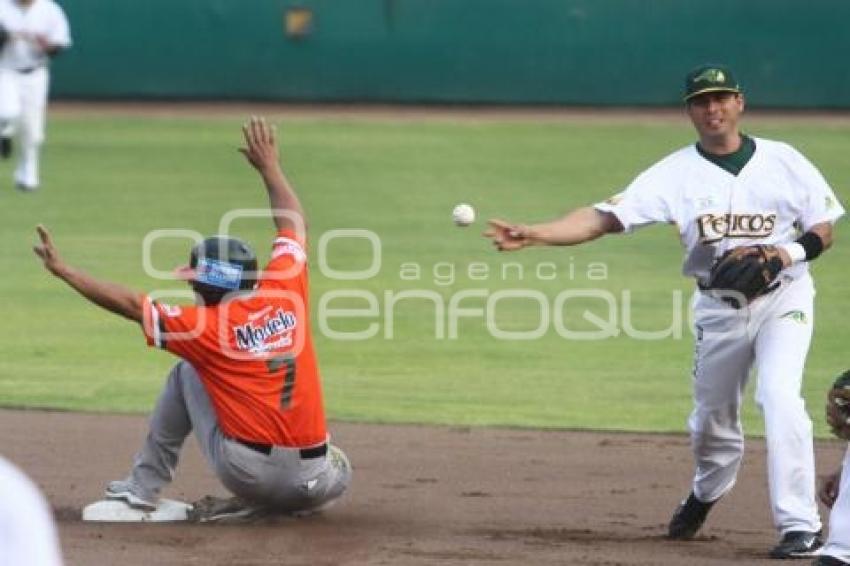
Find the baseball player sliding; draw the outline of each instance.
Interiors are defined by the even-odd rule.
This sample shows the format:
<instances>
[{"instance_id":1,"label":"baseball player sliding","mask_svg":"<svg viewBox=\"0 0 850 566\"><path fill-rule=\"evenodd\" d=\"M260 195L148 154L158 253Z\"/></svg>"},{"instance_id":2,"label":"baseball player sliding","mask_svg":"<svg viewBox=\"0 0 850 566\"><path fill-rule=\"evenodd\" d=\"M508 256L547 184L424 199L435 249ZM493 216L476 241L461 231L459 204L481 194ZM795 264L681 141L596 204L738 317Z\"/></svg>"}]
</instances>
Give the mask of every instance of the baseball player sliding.
<instances>
[{"instance_id":1,"label":"baseball player sliding","mask_svg":"<svg viewBox=\"0 0 850 566\"><path fill-rule=\"evenodd\" d=\"M49 59L72 45L67 18L61 8L51 0L0 0L0 37L4 38L0 52L0 157L9 158L12 150L12 137L17 131L21 143L19 159L13 175L17 188L23 191L34 191L40 186L39 159L40 148L45 136L45 125L49 84Z\"/></svg>"},{"instance_id":2,"label":"baseball player sliding","mask_svg":"<svg viewBox=\"0 0 850 566\"><path fill-rule=\"evenodd\" d=\"M696 340L693 374L694 407L688 422L696 468L691 492L676 510L669 525L669 538L690 539L698 532L712 506L734 486L745 446L740 419L742 395L752 367L759 375L755 398L764 416L767 440L769 492L774 521L782 540L769 552L772 558L795 558L815 555L821 546L821 523L816 505L812 425L800 393L803 369L812 334L814 286L807 265L832 244L833 223L845 213L830 187L815 167L790 145L741 134L738 123L745 106L744 96L730 69L720 65L704 65L687 74L684 99L687 113L699 137L697 143L674 152L639 175L622 193L603 203L575 210L552 222L527 226L493 219L486 234L499 250L510 251L537 245L577 245L611 233L628 232L651 223L675 223L686 250L683 272L695 278L698 287L693 300Z\"/></svg>"},{"instance_id":3,"label":"baseball player sliding","mask_svg":"<svg viewBox=\"0 0 850 566\"><path fill-rule=\"evenodd\" d=\"M303 214L299 200L280 167L275 131L263 120L255 118L243 128L246 146L240 150L265 182L277 232L273 242L271 260L259 276L255 254L242 240L224 236L209 237L192 249L189 266L179 270L194 289L198 304L189 306L168 305L125 288L87 275L62 260L45 227L38 227L41 243L34 249L48 270L96 305L141 324L149 345L168 350L183 359L172 368L152 415L149 432L126 479L109 483L105 495L141 509L155 510L161 489L171 481L185 437L194 430L202 452L223 485L237 497L229 499L206 498L195 504L191 517L201 521L242 520L279 512L307 512L323 508L342 495L350 482L351 468L343 452L328 441L319 377L308 317L308 286Z\"/></svg>"}]
</instances>

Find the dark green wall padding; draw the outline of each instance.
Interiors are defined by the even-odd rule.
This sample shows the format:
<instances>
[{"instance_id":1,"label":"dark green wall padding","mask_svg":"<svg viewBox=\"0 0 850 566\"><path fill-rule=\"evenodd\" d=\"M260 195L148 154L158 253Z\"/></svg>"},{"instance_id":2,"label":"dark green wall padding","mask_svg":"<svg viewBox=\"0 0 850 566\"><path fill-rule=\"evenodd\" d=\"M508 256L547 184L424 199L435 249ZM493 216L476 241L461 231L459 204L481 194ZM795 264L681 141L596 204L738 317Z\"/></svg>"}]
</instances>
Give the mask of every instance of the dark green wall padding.
<instances>
[{"instance_id":1,"label":"dark green wall padding","mask_svg":"<svg viewBox=\"0 0 850 566\"><path fill-rule=\"evenodd\" d=\"M705 60L727 63L735 69L752 103L760 107L819 108L850 108L850 32L850 2L843 0L716 0L709 2L693 0L301 0L60 0L71 22L76 46L54 62L53 95L68 98L247 99L294 101L367 101L371 102L608 105L678 105L683 74ZM310 8L313 14L311 33L302 39L288 38L284 32L285 11L294 7Z\"/></svg>"}]
</instances>

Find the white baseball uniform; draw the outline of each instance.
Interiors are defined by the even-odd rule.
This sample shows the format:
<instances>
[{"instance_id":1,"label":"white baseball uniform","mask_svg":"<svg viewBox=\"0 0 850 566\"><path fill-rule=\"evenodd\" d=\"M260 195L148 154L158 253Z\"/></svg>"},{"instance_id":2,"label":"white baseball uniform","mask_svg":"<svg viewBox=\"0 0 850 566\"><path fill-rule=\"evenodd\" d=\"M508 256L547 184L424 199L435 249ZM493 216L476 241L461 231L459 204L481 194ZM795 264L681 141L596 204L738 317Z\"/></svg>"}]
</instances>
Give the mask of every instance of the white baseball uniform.
<instances>
[{"instance_id":1,"label":"white baseball uniform","mask_svg":"<svg viewBox=\"0 0 850 566\"><path fill-rule=\"evenodd\" d=\"M71 45L69 25L63 10L52 0L34 0L27 6L16 0L0 0L0 22L11 36L0 53L0 135L10 137L18 130L21 147L19 160L14 173L14 181L23 188L36 188L39 184L39 151L45 135L45 123L49 84L49 57L34 40L35 35L43 37L52 45L65 49Z\"/></svg>"},{"instance_id":2,"label":"white baseball uniform","mask_svg":"<svg viewBox=\"0 0 850 566\"><path fill-rule=\"evenodd\" d=\"M837 558L846 562L850 562L850 446L849 444L843 462L838 495L830 514L829 535L821 554Z\"/></svg>"},{"instance_id":3,"label":"white baseball uniform","mask_svg":"<svg viewBox=\"0 0 850 566\"><path fill-rule=\"evenodd\" d=\"M18 469L0 456L0 566L61 566L62 560L55 528L50 508L38 488Z\"/></svg>"},{"instance_id":4,"label":"white baseball uniform","mask_svg":"<svg viewBox=\"0 0 850 566\"><path fill-rule=\"evenodd\" d=\"M781 271L779 288L738 310L698 289L693 299L696 340L693 374L694 409L688 421L696 467L692 491L699 501L713 502L733 487L745 447L739 414L742 397L752 367L759 375L755 398L764 418L768 455L768 479L774 522L781 535L791 531L820 531L821 524L816 505L812 425L801 396L803 369L812 334L814 286L805 261ZM845 212L824 178L808 160L787 144L753 137L756 150L737 175L708 160L692 145L675 152L640 174L624 192L595 208L615 215L627 231L656 222L675 223L687 251L682 272L706 284L713 262L729 249L744 245L790 243L817 223L837 221Z\"/></svg>"}]
</instances>

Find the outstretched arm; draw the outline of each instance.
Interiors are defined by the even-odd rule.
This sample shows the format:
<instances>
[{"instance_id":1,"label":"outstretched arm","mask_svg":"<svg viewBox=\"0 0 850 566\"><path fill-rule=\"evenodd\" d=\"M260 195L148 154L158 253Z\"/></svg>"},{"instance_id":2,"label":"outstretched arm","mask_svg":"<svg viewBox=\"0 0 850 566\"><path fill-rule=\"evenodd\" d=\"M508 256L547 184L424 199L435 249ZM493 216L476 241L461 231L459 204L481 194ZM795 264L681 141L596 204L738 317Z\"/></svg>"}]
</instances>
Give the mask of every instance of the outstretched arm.
<instances>
[{"instance_id":1,"label":"outstretched arm","mask_svg":"<svg viewBox=\"0 0 850 566\"><path fill-rule=\"evenodd\" d=\"M592 207L583 207L572 211L561 218L547 223L532 225L513 224L499 219L489 220L489 230L484 232L484 236L491 239L494 246L501 251L512 251L535 245L567 246L580 244L600 237L608 233L621 232L623 227L617 218L611 213L600 211Z\"/></svg>"},{"instance_id":2,"label":"outstretched arm","mask_svg":"<svg viewBox=\"0 0 850 566\"><path fill-rule=\"evenodd\" d=\"M275 129L267 124L264 118L252 117L250 122L243 126L243 131L246 147L238 149L258 172L264 181L267 190L275 224L278 230L289 229L300 231L306 228L303 209L298 198L283 172L279 160Z\"/></svg>"},{"instance_id":3,"label":"outstretched arm","mask_svg":"<svg viewBox=\"0 0 850 566\"><path fill-rule=\"evenodd\" d=\"M41 243L33 248L35 252L43 262L46 269L54 275L65 282L90 301L99 306L109 311L140 323L143 318L143 308L141 295L121 285L96 279L65 263L61 258L52 241L50 234L44 226L38 225L37 230Z\"/></svg>"}]
</instances>

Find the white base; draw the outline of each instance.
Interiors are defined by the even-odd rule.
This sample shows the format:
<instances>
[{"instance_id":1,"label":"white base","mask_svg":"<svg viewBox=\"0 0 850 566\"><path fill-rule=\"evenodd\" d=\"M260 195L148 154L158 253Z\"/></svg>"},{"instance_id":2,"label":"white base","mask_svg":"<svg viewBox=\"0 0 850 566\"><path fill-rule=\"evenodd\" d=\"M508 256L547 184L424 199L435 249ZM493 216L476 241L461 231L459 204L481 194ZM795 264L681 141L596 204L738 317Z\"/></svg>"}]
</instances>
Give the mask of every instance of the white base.
<instances>
[{"instance_id":1,"label":"white base","mask_svg":"<svg viewBox=\"0 0 850 566\"><path fill-rule=\"evenodd\" d=\"M108 522L165 522L188 521L188 512L192 506L184 502L167 499L160 499L157 508L152 511L146 511L130 507L126 502L119 500L102 500L88 505L83 509L82 516L83 521Z\"/></svg>"}]
</instances>

